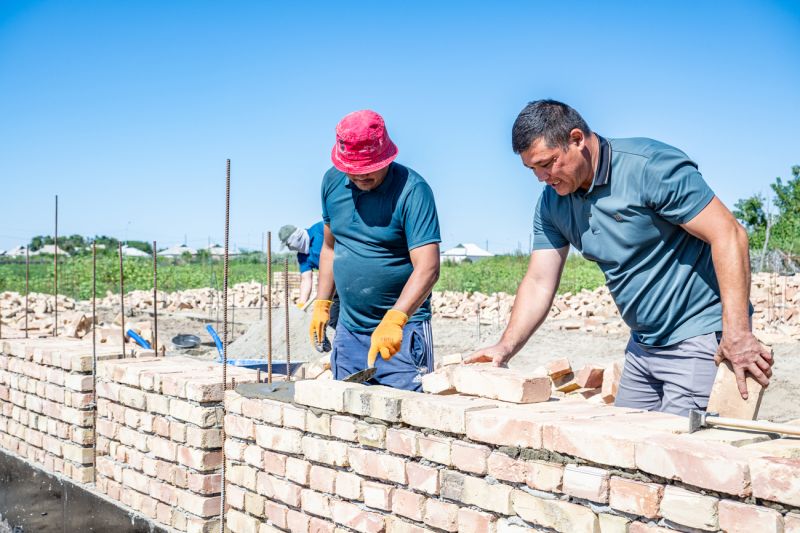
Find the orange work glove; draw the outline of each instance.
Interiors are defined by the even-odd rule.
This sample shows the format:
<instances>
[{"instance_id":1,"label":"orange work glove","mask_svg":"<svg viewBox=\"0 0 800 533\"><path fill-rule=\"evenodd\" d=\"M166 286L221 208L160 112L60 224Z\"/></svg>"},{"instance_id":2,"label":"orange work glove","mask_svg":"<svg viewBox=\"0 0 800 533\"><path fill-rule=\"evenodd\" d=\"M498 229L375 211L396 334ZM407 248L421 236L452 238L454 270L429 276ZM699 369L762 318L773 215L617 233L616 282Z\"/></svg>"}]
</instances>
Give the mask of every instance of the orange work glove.
<instances>
[{"instance_id":1,"label":"orange work glove","mask_svg":"<svg viewBox=\"0 0 800 533\"><path fill-rule=\"evenodd\" d=\"M316 300L314 303L309 332L312 347L322 343L325 335L325 329L330 319L330 308L333 302L329 300Z\"/></svg>"},{"instance_id":2,"label":"orange work glove","mask_svg":"<svg viewBox=\"0 0 800 533\"><path fill-rule=\"evenodd\" d=\"M400 310L390 309L374 331L371 337L371 345L368 354L368 366L373 368L378 352L384 360L388 360L400 350L403 334L403 327L408 321L408 316Z\"/></svg>"}]
</instances>

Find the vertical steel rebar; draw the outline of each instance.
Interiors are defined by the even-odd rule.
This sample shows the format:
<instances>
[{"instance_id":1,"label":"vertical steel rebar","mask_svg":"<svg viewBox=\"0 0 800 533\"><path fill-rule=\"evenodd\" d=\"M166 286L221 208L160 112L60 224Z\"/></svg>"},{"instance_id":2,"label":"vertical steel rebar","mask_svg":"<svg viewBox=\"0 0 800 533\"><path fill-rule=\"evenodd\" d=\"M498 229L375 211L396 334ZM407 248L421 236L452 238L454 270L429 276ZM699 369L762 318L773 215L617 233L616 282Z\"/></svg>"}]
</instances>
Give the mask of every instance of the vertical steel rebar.
<instances>
[{"instance_id":1,"label":"vertical steel rebar","mask_svg":"<svg viewBox=\"0 0 800 533\"><path fill-rule=\"evenodd\" d=\"M284 257L284 264L283 276L284 286L284 301L285 323L286 353L286 380L291 382L291 369L290 342L289 306L289 295L288 272L288 257Z\"/></svg>"},{"instance_id":2,"label":"vertical steel rebar","mask_svg":"<svg viewBox=\"0 0 800 533\"><path fill-rule=\"evenodd\" d=\"M271 242L271 231L267 231L267 236L267 318L267 348L268 370L268 379L267 383L272 383L272 289L273 285L272 280Z\"/></svg>"},{"instance_id":3,"label":"vertical steel rebar","mask_svg":"<svg viewBox=\"0 0 800 533\"><path fill-rule=\"evenodd\" d=\"M123 263L122 246L121 241L118 241L119 271L120 300L121 312L121 328L122 358L126 358L125 337L125 318L124 295L124 278Z\"/></svg>"},{"instance_id":4,"label":"vertical steel rebar","mask_svg":"<svg viewBox=\"0 0 800 533\"><path fill-rule=\"evenodd\" d=\"M96 385L97 356L96 351L96 254L96 243L93 242L92 249L92 384L92 390L93 398L92 400L93 428L96 428L97 408ZM97 457L96 435L92 440L93 454L93 481L96 482L96 477L97 465L96 461Z\"/></svg>"},{"instance_id":5,"label":"vertical steel rebar","mask_svg":"<svg viewBox=\"0 0 800 533\"><path fill-rule=\"evenodd\" d=\"M226 159L226 186L225 209L224 259L223 276L223 379L223 390L227 390L227 334L228 330L227 325L228 269L229 251L229 228L230 194L230 159ZM226 475L226 455L224 446L223 445L222 454L221 488L220 511L220 533L224 533L225 529ZM223 415L223 422L221 429L222 442L224 443L226 435ZM225 412L223 401L223 414L224 416Z\"/></svg>"},{"instance_id":6,"label":"vertical steel rebar","mask_svg":"<svg viewBox=\"0 0 800 533\"><path fill-rule=\"evenodd\" d=\"M259 313L259 320L263 320L263 310L264 288L264 282L262 281L260 285ZM264 241L265 235L262 231L262 245L261 250L265 252L265 246Z\"/></svg>"},{"instance_id":7,"label":"vertical steel rebar","mask_svg":"<svg viewBox=\"0 0 800 533\"><path fill-rule=\"evenodd\" d=\"M53 336L57 336L58 324L58 195L55 195L55 224L54 247L54 319Z\"/></svg>"},{"instance_id":8,"label":"vertical steel rebar","mask_svg":"<svg viewBox=\"0 0 800 533\"><path fill-rule=\"evenodd\" d=\"M28 338L28 325L29 303L29 246L26 245L26 258L25 281L25 338Z\"/></svg>"},{"instance_id":9,"label":"vertical steel rebar","mask_svg":"<svg viewBox=\"0 0 800 533\"><path fill-rule=\"evenodd\" d=\"M153 315L154 319L153 336L153 348L157 357L158 355L158 336L157 293L158 282L157 273L157 244L155 240L153 242L153 281L154 285L153 290Z\"/></svg>"}]
</instances>

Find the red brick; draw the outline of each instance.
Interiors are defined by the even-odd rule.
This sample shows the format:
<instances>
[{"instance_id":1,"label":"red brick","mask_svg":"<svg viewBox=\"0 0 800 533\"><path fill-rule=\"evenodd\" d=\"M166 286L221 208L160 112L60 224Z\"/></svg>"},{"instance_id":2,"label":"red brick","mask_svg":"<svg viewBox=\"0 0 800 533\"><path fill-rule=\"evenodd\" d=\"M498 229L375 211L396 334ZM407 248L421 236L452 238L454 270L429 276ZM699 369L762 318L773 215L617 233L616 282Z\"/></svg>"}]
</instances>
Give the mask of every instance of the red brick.
<instances>
[{"instance_id":1,"label":"red brick","mask_svg":"<svg viewBox=\"0 0 800 533\"><path fill-rule=\"evenodd\" d=\"M496 517L489 513L474 510L467 508L461 508L458 512L458 533L489 533L493 531L495 526Z\"/></svg>"},{"instance_id":2,"label":"red brick","mask_svg":"<svg viewBox=\"0 0 800 533\"><path fill-rule=\"evenodd\" d=\"M550 379L545 376L523 374L515 370L495 367L489 364L478 364L476 365L461 365L454 368L453 375L453 384L459 393L479 396L487 398L516 403L534 403L546 401L550 398L551 388Z\"/></svg>"},{"instance_id":3,"label":"red brick","mask_svg":"<svg viewBox=\"0 0 800 533\"><path fill-rule=\"evenodd\" d=\"M293 533L308 533L309 527L310 517L294 510L289 510L287 513L287 529Z\"/></svg>"},{"instance_id":4,"label":"red brick","mask_svg":"<svg viewBox=\"0 0 800 533\"><path fill-rule=\"evenodd\" d=\"M551 379L560 377L573 372L572 370L570 362L568 358L561 358L559 359L552 360L545 364L547 371L548 375Z\"/></svg>"},{"instance_id":5,"label":"red brick","mask_svg":"<svg viewBox=\"0 0 800 533\"><path fill-rule=\"evenodd\" d=\"M283 403L265 399L253 399L243 398L241 404L241 414L247 418L259 420L274 425L278 426L282 425L282 415Z\"/></svg>"},{"instance_id":6,"label":"red brick","mask_svg":"<svg viewBox=\"0 0 800 533\"><path fill-rule=\"evenodd\" d=\"M200 471L207 471L216 469L220 467L222 459L221 450L213 451L199 450L182 446L179 446L177 452L177 461L181 464Z\"/></svg>"},{"instance_id":7,"label":"red brick","mask_svg":"<svg viewBox=\"0 0 800 533\"><path fill-rule=\"evenodd\" d=\"M602 386L604 369L602 367L591 365L586 365L580 370L576 376L576 381L580 388L598 388Z\"/></svg>"},{"instance_id":8,"label":"red brick","mask_svg":"<svg viewBox=\"0 0 800 533\"><path fill-rule=\"evenodd\" d=\"M326 520L320 519L321 518L312 517L309 522L309 533L334 533L336 529L335 524Z\"/></svg>"},{"instance_id":9,"label":"red brick","mask_svg":"<svg viewBox=\"0 0 800 533\"><path fill-rule=\"evenodd\" d=\"M202 494L214 494L219 492L221 488L221 474L217 473L209 474L202 474L193 472L189 472L187 478L187 486L191 491Z\"/></svg>"},{"instance_id":10,"label":"red brick","mask_svg":"<svg viewBox=\"0 0 800 533\"><path fill-rule=\"evenodd\" d=\"M385 528L384 516L379 514L365 511L350 503L336 500L332 502L332 515L334 522L363 533L381 533Z\"/></svg>"},{"instance_id":11,"label":"red brick","mask_svg":"<svg viewBox=\"0 0 800 533\"><path fill-rule=\"evenodd\" d=\"M451 465L451 444L454 439L433 435L422 435L421 433L417 439L419 456L431 461L448 466Z\"/></svg>"},{"instance_id":12,"label":"red brick","mask_svg":"<svg viewBox=\"0 0 800 533\"><path fill-rule=\"evenodd\" d=\"M403 422L411 426L432 429L451 433L464 434L466 430L466 424L467 414L479 410L496 408L491 401L460 396L434 396L422 394L417 394L403 399L401 409Z\"/></svg>"},{"instance_id":13,"label":"red brick","mask_svg":"<svg viewBox=\"0 0 800 533\"><path fill-rule=\"evenodd\" d=\"M491 451L489 447L457 441L453 441L451 449L451 456L452 464L458 469L463 471L482 475L487 473L487 460Z\"/></svg>"},{"instance_id":14,"label":"red brick","mask_svg":"<svg viewBox=\"0 0 800 533\"><path fill-rule=\"evenodd\" d=\"M729 500L721 500L719 504L719 528L728 533L749 533L757 531L765 533L783 533L783 517L780 513L772 509Z\"/></svg>"},{"instance_id":15,"label":"red brick","mask_svg":"<svg viewBox=\"0 0 800 533\"><path fill-rule=\"evenodd\" d=\"M651 436L645 441L636 444L636 468L669 479L676 479L697 487L742 496L750 495L750 474L747 461L751 456L743 451L728 445L695 439L689 436Z\"/></svg>"},{"instance_id":16,"label":"red brick","mask_svg":"<svg viewBox=\"0 0 800 533\"><path fill-rule=\"evenodd\" d=\"M363 476L391 481L402 484L406 484L406 462L403 458L388 455L373 451L350 447L347 454L352 470Z\"/></svg>"},{"instance_id":17,"label":"red brick","mask_svg":"<svg viewBox=\"0 0 800 533\"><path fill-rule=\"evenodd\" d=\"M224 427L227 435L248 440L255 440L255 426L252 420L250 419L235 415L227 414L224 418Z\"/></svg>"},{"instance_id":18,"label":"red brick","mask_svg":"<svg viewBox=\"0 0 800 533\"><path fill-rule=\"evenodd\" d=\"M752 490L755 497L778 502L794 506L800 506L800 459L791 459L774 457L756 458L750 462L750 471L752 478Z\"/></svg>"},{"instance_id":19,"label":"red brick","mask_svg":"<svg viewBox=\"0 0 800 533\"><path fill-rule=\"evenodd\" d=\"M424 517L424 511L426 498L422 495L403 489L395 489L392 500L392 513L409 518L418 522L422 522Z\"/></svg>"},{"instance_id":20,"label":"red brick","mask_svg":"<svg viewBox=\"0 0 800 533\"><path fill-rule=\"evenodd\" d=\"M609 505L614 509L639 516L650 518L658 517L659 507L663 491L663 486L658 484L641 482L614 476L609 481Z\"/></svg>"},{"instance_id":21,"label":"red brick","mask_svg":"<svg viewBox=\"0 0 800 533\"><path fill-rule=\"evenodd\" d=\"M413 462L408 462L405 466L408 481L407 485L415 489L431 494L435 495L439 493L440 485L439 469Z\"/></svg>"},{"instance_id":22,"label":"red brick","mask_svg":"<svg viewBox=\"0 0 800 533\"><path fill-rule=\"evenodd\" d=\"M220 505L220 496L204 496L196 495L190 492L184 491L178 491L178 505L185 510L201 517L214 517L219 513Z\"/></svg>"},{"instance_id":23,"label":"red brick","mask_svg":"<svg viewBox=\"0 0 800 533\"><path fill-rule=\"evenodd\" d=\"M279 528L286 529L287 527L287 515L288 509L286 506L267 500L265 503L265 514L266 518Z\"/></svg>"},{"instance_id":24,"label":"red brick","mask_svg":"<svg viewBox=\"0 0 800 533\"><path fill-rule=\"evenodd\" d=\"M609 403L613 403L616 397L623 369L624 363L623 361L618 360L608 364L605 368L603 375L603 380L601 388L601 396L604 402Z\"/></svg>"},{"instance_id":25,"label":"red brick","mask_svg":"<svg viewBox=\"0 0 800 533\"><path fill-rule=\"evenodd\" d=\"M496 479L518 483L524 483L526 481L530 467L526 462L514 459L503 453L499 452L492 452L487 459L487 466L488 474Z\"/></svg>"},{"instance_id":26,"label":"red brick","mask_svg":"<svg viewBox=\"0 0 800 533\"><path fill-rule=\"evenodd\" d=\"M266 472L279 476L284 476L286 469L286 462L289 456L268 451L263 451L263 456L264 468Z\"/></svg>"},{"instance_id":27,"label":"red brick","mask_svg":"<svg viewBox=\"0 0 800 533\"><path fill-rule=\"evenodd\" d=\"M458 514L459 506L432 499L428 499L425 506L424 523L433 527L448 531L453 532L458 530Z\"/></svg>"}]
</instances>

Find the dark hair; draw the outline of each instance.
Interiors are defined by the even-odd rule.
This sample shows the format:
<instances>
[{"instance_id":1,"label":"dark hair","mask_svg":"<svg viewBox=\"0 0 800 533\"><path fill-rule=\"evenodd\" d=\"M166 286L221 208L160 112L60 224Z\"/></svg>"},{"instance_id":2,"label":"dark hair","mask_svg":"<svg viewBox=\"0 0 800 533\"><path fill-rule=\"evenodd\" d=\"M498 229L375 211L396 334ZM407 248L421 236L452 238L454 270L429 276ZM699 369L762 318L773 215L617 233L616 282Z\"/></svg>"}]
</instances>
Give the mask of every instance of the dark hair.
<instances>
[{"instance_id":1,"label":"dark hair","mask_svg":"<svg viewBox=\"0 0 800 533\"><path fill-rule=\"evenodd\" d=\"M589 135L591 131L587 124L578 112L566 104L553 100L548 99L530 102L519 114L514 123L512 130L512 148L517 155L528 149L537 139L544 138L548 147L555 147L566 148L569 142L569 132L576 128L580 129L585 135Z\"/></svg>"}]
</instances>

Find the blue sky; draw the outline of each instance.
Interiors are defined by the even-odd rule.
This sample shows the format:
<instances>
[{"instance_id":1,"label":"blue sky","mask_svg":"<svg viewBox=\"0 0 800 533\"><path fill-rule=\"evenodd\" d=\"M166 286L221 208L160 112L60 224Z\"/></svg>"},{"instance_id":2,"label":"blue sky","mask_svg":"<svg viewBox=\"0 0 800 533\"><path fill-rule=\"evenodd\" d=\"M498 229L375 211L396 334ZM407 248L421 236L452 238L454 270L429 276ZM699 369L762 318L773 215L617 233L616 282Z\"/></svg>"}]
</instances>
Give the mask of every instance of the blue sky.
<instances>
[{"instance_id":1,"label":"blue sky","mask_svg":"<svg viewBox=\"0 0 800 533\"><path fill-rule=\"evenodd\" d=\"M676 145L696 160L708 182L726 204L757 192L768 193L768 184L800 162L800 2L388 2L136 1L1 1L0 13L0 250L25 242L34 234L52 234L53 195L60 194L60 234L107 234L125 238L202 246L223 237L225 158L232 159L231 245L260 248L262 231L277 231L282 224L309 225L320 218L319 183L328 166L336 121L351 110L371 108L382 114L400 151L399 161L422 173L436 193L444 247L471 241L497 252L527 249L533 208L541 187L510 150L510 127L517 113L530 100L549 97L574 105L594 130L609 137L648 136Z\"/></svg>"}]
</instances>

